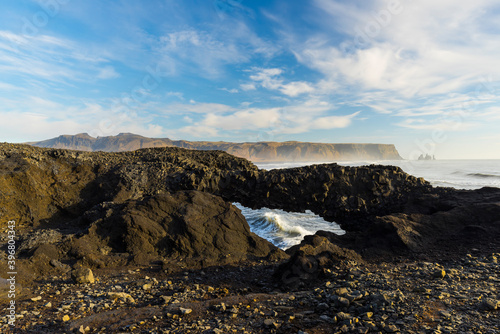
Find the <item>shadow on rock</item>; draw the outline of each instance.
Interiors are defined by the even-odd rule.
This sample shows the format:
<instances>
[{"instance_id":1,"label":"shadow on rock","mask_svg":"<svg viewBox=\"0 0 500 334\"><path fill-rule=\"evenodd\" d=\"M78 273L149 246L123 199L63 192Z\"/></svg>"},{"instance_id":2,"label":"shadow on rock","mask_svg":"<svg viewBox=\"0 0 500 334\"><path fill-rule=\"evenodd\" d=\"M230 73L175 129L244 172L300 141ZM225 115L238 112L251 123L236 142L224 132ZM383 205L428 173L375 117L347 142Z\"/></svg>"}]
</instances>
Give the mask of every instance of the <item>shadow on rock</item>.
<instances>
[{"instance_id":1,"label":"shadow on rock","mask_svg":"<svg viewBox=\"0 0 500 334\"><path fill-rule=\"evenodd\" d=\"M294 246L287 250L287 253L291 255L290 259L278 267L273 276L284 285L282 287L294 289L301 287L306 283L310 284L317 279L322 278L327 270L335 266L348 266L364 262L359 254L352 250L348 249L342 248L330 242L326 237L318 235L311 235L305 237L303 241L298 245Z\"/></svg>"}]
</instances>

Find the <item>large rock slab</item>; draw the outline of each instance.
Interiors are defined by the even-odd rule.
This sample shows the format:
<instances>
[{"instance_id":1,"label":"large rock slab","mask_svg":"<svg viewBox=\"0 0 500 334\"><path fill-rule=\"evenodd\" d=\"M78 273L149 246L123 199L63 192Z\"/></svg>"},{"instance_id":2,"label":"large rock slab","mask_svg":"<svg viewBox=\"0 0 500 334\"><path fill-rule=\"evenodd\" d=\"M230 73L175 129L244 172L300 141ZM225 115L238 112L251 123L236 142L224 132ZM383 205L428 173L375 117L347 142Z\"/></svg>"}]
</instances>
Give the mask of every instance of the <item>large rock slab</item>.
<instances>
[{"instance_id":1,"label":"large rock slab","mask_svg":"<svg viewBox=\"0 0 500 334\"><path fill-rule=\"evenodd\" d=\"M249 225L236 207L216 196L198 191L180 191L175 193L159 195L115 205L101 205L85 214L78 224L90 225L88 233L73 242L71 253L84 257L93 254L104 259L98 252L99 248L108 247L117 253L128 253L136 263L147 263L153 259L182 260L185 265L198 263L203 266L236 262L251 258L264 258L276 253L286 257L284 253L267 241L250 232Z\"/></svg>"}]
</instances>

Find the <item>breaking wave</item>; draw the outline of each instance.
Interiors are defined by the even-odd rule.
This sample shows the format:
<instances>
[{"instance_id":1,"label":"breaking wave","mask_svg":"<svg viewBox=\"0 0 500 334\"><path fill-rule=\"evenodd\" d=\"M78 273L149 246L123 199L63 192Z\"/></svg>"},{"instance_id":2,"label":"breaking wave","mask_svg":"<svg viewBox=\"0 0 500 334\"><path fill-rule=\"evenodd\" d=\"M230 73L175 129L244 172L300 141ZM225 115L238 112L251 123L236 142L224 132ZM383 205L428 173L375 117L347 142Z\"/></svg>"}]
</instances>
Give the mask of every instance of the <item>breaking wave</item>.
<instances>
[{"instance_id":1,"label":"breaking wave","mask_svg":"<svg viewBox=\"0 0 500 334\"><path fill-rule=\"evenodd\" d=\"M281 210L264 208L255 210L245 207L238 203L234 203L242 212L250 226L251 231L269 241L279 248L285 249L300 243L304 236L313 234L320 230L330 231L337 234L345 234L338 224L332 222L328 222L319 216L309 211L302 213L288 212Z\"/></svg>"}]
</instances>

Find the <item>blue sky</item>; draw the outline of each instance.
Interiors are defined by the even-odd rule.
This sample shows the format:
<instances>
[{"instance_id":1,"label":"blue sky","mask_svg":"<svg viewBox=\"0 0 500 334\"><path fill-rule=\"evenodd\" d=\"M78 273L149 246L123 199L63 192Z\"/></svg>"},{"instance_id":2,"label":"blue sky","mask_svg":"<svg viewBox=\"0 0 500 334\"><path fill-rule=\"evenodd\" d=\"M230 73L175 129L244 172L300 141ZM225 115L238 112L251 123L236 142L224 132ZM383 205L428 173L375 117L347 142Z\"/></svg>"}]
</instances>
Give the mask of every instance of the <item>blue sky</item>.
<instances>
[{"instance_id":1,"label":"blue sky","mask_svg":"<svg viewBox=\"0 0 500 334\"><path fill-rule=\"evenodd\" d=\"M254 141L285 141L394 143L404 158L414 158L422 153L434 154L439 158L500 158L500 22L498 1L484 0L397 1L271 0L100 1L90 0L6 0L0 6L0 141L18 142L48 139L59 135L86 132L93 136L105 136L131 132L151 137L193 140Z\"/></svg>"}]
</instances>

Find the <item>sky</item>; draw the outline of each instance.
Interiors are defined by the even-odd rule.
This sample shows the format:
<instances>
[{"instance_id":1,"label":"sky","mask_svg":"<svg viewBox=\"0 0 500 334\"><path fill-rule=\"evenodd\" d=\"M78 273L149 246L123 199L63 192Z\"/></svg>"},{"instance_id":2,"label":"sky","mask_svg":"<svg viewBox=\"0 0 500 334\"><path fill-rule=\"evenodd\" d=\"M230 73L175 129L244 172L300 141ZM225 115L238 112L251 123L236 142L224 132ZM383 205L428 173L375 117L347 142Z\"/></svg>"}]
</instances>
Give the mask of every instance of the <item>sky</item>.
<instances>
[{"instance_id":1,"label":"sky","mask_svg":"<svg viewBox=\"0 0 500 334\"><path fill-rule=\"evenodd\" d=\"M87 133L95 137L130 132L146 136L175 139L244 142L289 140L332 143L393 143L404 158L415 159L422 153L434 155L439 159L500 159L500 2L493 0L421 0L417 1L379 0L368 1L304 0L150 0L146 1L72 0L4 0L0 5L0 141L17 142L44 140L64 134Z\"/></svg>"}]
</instances>

